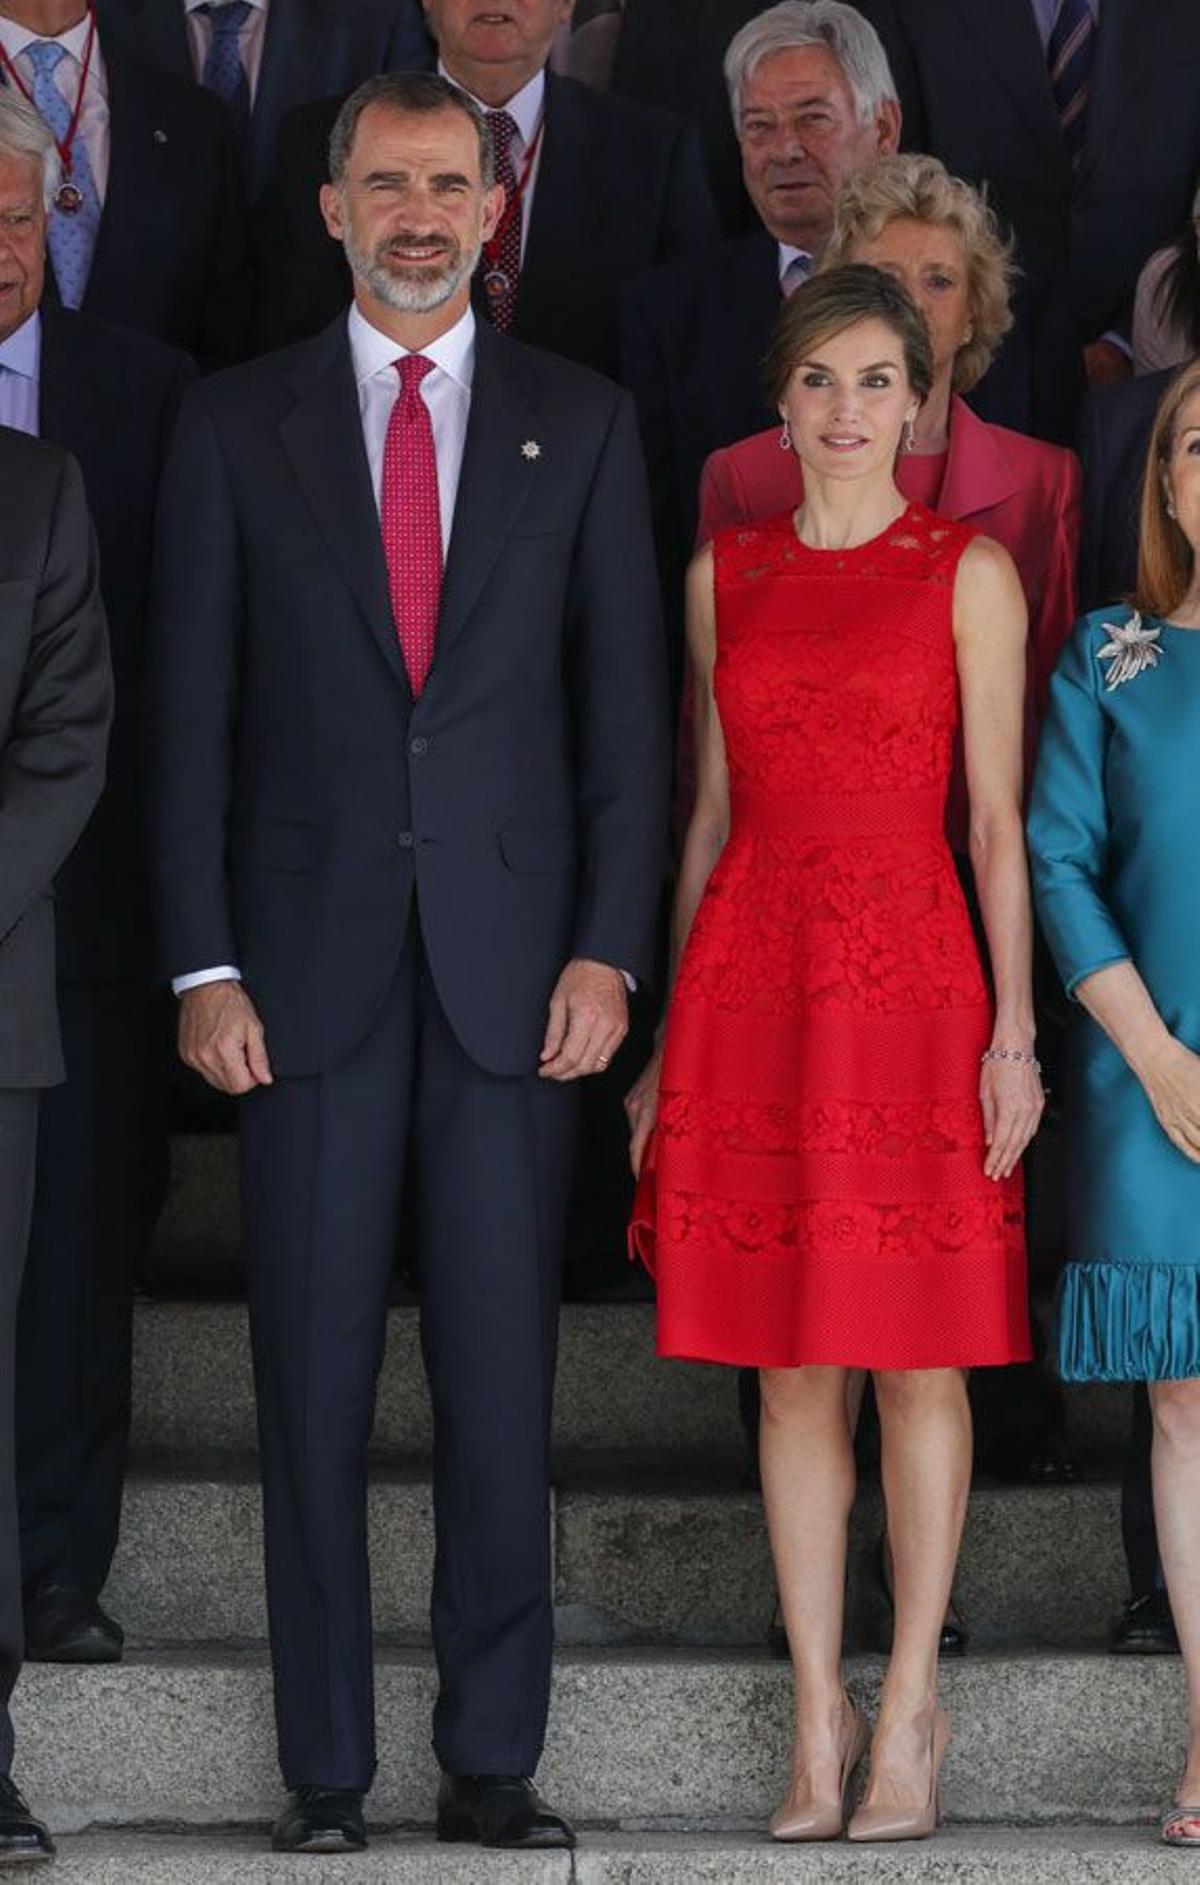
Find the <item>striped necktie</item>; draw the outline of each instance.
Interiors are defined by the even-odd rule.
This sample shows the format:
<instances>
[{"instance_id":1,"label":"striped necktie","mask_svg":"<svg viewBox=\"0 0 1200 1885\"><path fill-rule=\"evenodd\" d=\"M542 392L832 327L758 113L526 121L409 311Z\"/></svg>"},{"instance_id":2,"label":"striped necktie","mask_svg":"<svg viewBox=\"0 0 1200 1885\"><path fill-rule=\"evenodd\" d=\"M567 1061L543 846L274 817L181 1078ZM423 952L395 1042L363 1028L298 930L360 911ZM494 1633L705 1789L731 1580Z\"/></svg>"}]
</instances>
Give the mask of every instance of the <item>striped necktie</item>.
<instances>
[{"instance_id":1,"label":"striped necktie","mask_svg":"<svg viewBox=\"0 0 1200 1885\"><path fill-rule=\"evenodd\" d=\"M1086 139L1087 112L1095 45L1096 22L1090 0L1060 0L1047 46L1047 58L1051 88L1063 133L1064 141L1073 165L1079 165Z\"/></svg>"}]
</instances>

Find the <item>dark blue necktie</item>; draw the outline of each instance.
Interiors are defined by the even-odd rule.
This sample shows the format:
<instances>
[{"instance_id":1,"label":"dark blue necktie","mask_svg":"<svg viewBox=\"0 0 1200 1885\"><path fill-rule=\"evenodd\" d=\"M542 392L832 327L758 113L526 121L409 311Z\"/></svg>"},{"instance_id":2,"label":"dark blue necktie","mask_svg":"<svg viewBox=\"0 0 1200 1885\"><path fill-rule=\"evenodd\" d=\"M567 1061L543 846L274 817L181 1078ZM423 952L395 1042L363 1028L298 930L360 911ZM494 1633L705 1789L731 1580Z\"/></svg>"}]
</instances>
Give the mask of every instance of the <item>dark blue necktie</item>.
<instances>
[{"instance_id":1,"label":"dark blue necktie","mask_svg":"<svg viewBox=\"0 0 1200 1885\"><path fill-rule=\"evenodd\" d=\"M196 10L207 17L210 25L211 38L201 77L202 84L225 100L239 128L244 130L250 116L250 90L240 51L240 32L252 10L250 0L225 0L225 4L216 4L214 0L206 0Z\"/></svg>"},{"instance_id":2,"label":"dark blue necktie","mask_svg":"<svg viewBox=\"0 0 1200 1885\"><path fill-rule=\"evenodd\" d=\"M1047 58L1051 88L1068 152L1074 165L1079 163L1086 139L1087 113L1095 44L1096 22L1090 0L1060 0L1047 47Z\"/></svg>"}]
</instances>

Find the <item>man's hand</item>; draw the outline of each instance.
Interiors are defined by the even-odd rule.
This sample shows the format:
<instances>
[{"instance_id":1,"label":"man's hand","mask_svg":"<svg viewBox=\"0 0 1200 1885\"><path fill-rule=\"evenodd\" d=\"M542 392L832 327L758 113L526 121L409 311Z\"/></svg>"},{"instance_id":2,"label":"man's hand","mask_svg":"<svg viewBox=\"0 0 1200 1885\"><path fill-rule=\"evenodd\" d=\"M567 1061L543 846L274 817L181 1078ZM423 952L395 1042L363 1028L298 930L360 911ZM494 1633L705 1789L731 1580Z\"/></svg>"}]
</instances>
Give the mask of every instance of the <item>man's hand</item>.
<instances>
[{"instance_id":1,"label":"man's hand","mask_svg":"<svg viewBox=\"0 0 1200 1885\"><path fill-rule=\"evenodd\" d=\"M628 997L623 977L617 969L592 961L574 958L563 971L550 999L548 1023L540 1059L539 1075L559 1081L568 1081L604 1070L625 1037L628 1026Z\"/></svg>"},{"instance_id":2,"label":"man's hand","mask_svg":"<svg viewBox=\"0 0 1200 1885\"><path fill-rule=\"evenodd\" d=\"M241 982L224 979L190 988L180 998L178 1048L181 1059L218 1091L234 1095L245 1094L257 1086L271 1084L273 1078L266 1049L263 1025Z\"/></svg>"},{"instance_id":3,"label":"man's hand","mask_svg":"<svg viewBox=\"0 0 1200 1885\"><path fill-rule=\"evenodd\" d=\"M1089 387L1097 387L1116 383L1132 377L1133 365L1127 354L1111 341L1101 339L1084 346L1083 353L1085 373Z\"/></svg>"}]
</instances>

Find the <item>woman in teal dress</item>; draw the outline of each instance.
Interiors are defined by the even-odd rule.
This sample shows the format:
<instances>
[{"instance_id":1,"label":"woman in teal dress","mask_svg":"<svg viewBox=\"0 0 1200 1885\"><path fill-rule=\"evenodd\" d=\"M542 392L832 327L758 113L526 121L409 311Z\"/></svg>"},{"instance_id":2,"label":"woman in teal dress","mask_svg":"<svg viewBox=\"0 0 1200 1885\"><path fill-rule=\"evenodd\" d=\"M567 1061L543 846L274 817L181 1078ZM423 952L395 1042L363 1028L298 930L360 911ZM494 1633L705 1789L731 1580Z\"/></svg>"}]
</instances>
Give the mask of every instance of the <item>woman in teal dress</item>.
<instances>
[{"instance_id":1,"label":"woman in teal dress","mask_svg":"<svg viewBox=\"0 0 1200 1885\"><path fill-rule=\"evenodd\" d=\"M1188 1679L1190 1716L1188 1756L1176 1804L1164 1821L1163 1836L1171 1844L1200 1844L1200 567L1200 364L1192 364L1166 388L1152 433L1142 496L1138 589L1133 603L1096 611L1079 623L1058 664L1042 739L1029 822L1030 852L1039 917L1068 990L1081 1006L1064 1095L1069 1147L1069 1247L1060 1305L1059 1366L1068 1381L1147 1381L1153 1410L1153 1496L1162 1558Z\"/></svg>"}]
</instances>

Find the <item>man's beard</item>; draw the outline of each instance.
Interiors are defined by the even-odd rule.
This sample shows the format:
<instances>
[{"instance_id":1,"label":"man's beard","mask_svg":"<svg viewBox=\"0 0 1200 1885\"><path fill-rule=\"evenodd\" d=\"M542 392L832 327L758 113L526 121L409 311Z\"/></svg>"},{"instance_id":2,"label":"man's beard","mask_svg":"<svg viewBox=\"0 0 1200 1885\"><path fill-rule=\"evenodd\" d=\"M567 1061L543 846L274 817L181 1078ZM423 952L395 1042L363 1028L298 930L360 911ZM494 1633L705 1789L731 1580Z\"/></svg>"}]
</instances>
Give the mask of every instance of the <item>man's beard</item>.
<instances>
[{"instance_id":1,"label":"man's beard","mask_svg":"<svg viewBox=\"0 0 1200 1885\"><path fill-rule=\"evenodd\" d=\"M343 239L347 260L355 277L363 282L376 299L398 313L425 313L434 311L449 301L472 275L478 263L482 244L478 241L467 250L447 238L433 238L401 233L381 242L371 255L359 247L347 226ZM404 274L397 274L395 264L388 259L390 251L418 248L429 242L432 260L428 268L417 268L409 261L403 262Z\"/></svg>"}]
</instances>

